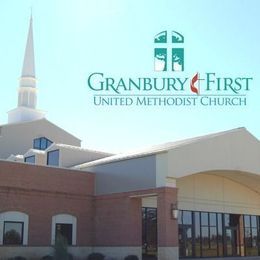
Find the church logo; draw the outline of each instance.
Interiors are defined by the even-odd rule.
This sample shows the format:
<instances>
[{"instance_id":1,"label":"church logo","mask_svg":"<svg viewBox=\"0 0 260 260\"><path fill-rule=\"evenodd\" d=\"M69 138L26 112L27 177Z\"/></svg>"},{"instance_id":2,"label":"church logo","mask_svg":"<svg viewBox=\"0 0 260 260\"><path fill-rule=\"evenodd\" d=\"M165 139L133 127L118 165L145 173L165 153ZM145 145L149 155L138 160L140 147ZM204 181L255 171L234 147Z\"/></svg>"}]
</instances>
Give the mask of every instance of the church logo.
<instances>
[{"instance_id":1,"label":"church logo","mask_svg":"<svg viewBox=\"0 0 260 260\"><path fill-rule=\"evenodd\" d=\"M163 31L154 36L154 42L156 47L154 49L154 70L158 72L163 71L184 71L184 49L182 45L183 45L184 41L184 36L179 33L175 31L167 32L168 31Z\"/></svg>"},{"instance_id":2,"label":"church logo","mask_svg":"<svg viewBox=\"0 0 260 260\"><path fill-rule=\"evenodd\" d=\"M152 43L153 48L148 51L154 53L154 72L167 72L165 73L152 73L147 75L129 76L120 76L114 77L98 71L91 73L88 77L87 82L88 86L93 93L93 105L98 106L172 106L178 107L181 106L187 107L196 106L210 107L221 106L247 106L247 96L253 77L245 75L232 76L226 75L220 75L213 71L203 72L196 70L198 72L188 72L184 62L185 55L184 36L178 32L171 30L164 30L154 36ZM200 56L200 50L196 50L196 55Z\"/></svg>"}]
</instances>

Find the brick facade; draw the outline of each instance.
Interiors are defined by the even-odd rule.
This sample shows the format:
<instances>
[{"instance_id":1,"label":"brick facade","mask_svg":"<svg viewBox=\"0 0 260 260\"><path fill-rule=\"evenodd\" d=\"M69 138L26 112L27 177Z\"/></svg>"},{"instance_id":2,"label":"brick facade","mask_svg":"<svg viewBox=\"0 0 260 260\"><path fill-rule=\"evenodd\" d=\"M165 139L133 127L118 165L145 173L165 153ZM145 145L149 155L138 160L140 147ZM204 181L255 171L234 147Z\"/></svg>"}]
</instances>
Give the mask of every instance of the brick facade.
<instances>
[{"instance_id":1,"label":"brick facade","mask_svg":"<svg viewBox=\"0 0 260 260\"><path fill-rule=\"evenodd\" d=\"M141 214L142 198L154 193L158 198L158 247L163 246L174 247L178 246L178 224L177 220L171 218L171 204L177 202L177 188L156 188L158 189L153 189L131 192L127 192L108 195L101 195L95 197L95 245L100 246L142 246L142 218Z\"/></svg>"},{"instance_id":2,"label":"brick facade","mask_svg":"<svg viewBox=\"0 0 260 260\"><path fill-rule=\"evenodd\" d=\"M28 245L33 246L47 246L51 244L51 226L52 216L65 213L77 217L77 245L84 246L92 245L93 229L93 207L94 185L94 175L89 173L64 169L38 166L9 162L0 161L0 212L11 211L19 211L29 215L29 238Z\"/></svg>"},{"instance_id":3,"label":"brick facade","mask_svg":"<svg viewBox=\"0 0 260 260\"><path fill-rule=\"evenodd\" d=\"M102 195L95 196L95 174L74 170L24 164L4 161L0 161L0 213L10 211L18 211L29 215L28 242L27 247L51 247L52 216L59 214L68 214L77 217L77 230L76 247L87 247L97 251L102 249L110 248L126 250L139 250L141 253L142 241L142 198L148 197L152 194L157 197L158 217L158 248L163 247L178 247L177 228L177 220L171 219L171 204L176 202L177 198L177 192L176 188L167 188L165 187L153 189Z\"/></svg>"}]
</instances>

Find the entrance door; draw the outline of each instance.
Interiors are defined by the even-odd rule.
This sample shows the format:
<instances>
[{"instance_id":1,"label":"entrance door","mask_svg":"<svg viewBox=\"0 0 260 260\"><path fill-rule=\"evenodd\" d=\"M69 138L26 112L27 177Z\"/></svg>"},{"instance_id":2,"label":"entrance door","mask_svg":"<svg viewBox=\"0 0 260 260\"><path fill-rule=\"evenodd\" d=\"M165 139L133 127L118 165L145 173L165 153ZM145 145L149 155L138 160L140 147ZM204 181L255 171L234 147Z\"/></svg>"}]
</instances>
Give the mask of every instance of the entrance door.
<instances>
[{"instance_id":1,"label":"entrance door","mask_svg":"<svg viewBox=\"0 0 260 260\"><path fill-rule=\"evenodd\" d=\"M142 210L142 246L143 260L156 260L157 258L157 209L155 208L143 207Z\"/></svg>"},{"instance_id":2,"label":"entrance door","mask_svg":"<svg viewBox=\"0 0 260 260\"><path fill-rule=\"evenodd\" d=\"M228 227L226 228L225 229L225 249L224 247L225 252L225 256L239 256L238 235L238 233L237 228L233 227Z\"/></svg>"},{"instance_id":3,"label":"entrance door","mask_svg":"<svg viewBox=\"0 0 260 260\"><path fill-rule=\"evenodd\" d=\"M180 256L183 257L191 257L192 255L192 225L182 225L181 229L180 227L179 230L179 244Z\"/></svg>"}]
</instances>

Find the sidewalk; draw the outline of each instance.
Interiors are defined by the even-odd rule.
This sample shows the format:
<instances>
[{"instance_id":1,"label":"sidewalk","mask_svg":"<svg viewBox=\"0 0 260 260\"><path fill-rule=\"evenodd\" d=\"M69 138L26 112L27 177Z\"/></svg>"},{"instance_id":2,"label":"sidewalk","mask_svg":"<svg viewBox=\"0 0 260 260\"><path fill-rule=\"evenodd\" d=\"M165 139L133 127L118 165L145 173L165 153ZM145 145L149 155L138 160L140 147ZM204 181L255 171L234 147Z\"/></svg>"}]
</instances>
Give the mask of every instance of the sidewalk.
<instances>
[{"instance_id":1,"label":"sidewalk","mask_svg":"<svg viewBox=\"0 0 260 260\"><path fill-rule=\"evenodd\" d=\"M247 256L249 257L227 257L223 258L217 257L219 258L189 258L189 260L196 260L200 259L207 260L260 260L260 256L255 256L251 257Z\"/></svg>"}]
</instances>

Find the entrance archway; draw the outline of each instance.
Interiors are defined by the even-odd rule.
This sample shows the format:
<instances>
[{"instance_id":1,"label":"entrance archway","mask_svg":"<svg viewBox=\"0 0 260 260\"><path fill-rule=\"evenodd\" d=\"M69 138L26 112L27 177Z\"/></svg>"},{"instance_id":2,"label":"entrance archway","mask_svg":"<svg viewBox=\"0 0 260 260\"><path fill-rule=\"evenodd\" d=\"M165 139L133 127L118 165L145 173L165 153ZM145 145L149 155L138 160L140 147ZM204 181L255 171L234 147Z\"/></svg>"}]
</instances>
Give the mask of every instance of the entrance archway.
<instances>
[{"instance_id":1,"label":"entrance archway","mask_svg":"<svg viewBox=\"0 0 260 260\"><path fill-rule=\"evenodd\" d=\"M209 171L207 172L199 173L177 179L178 197L178 203L180 212L178 221L179 225L179 252L180 258L191 257L215 257L260 256L260 194L256 187L260 186L260 176L251 173L235 171Z\"/></svg>"}]
</instances>

